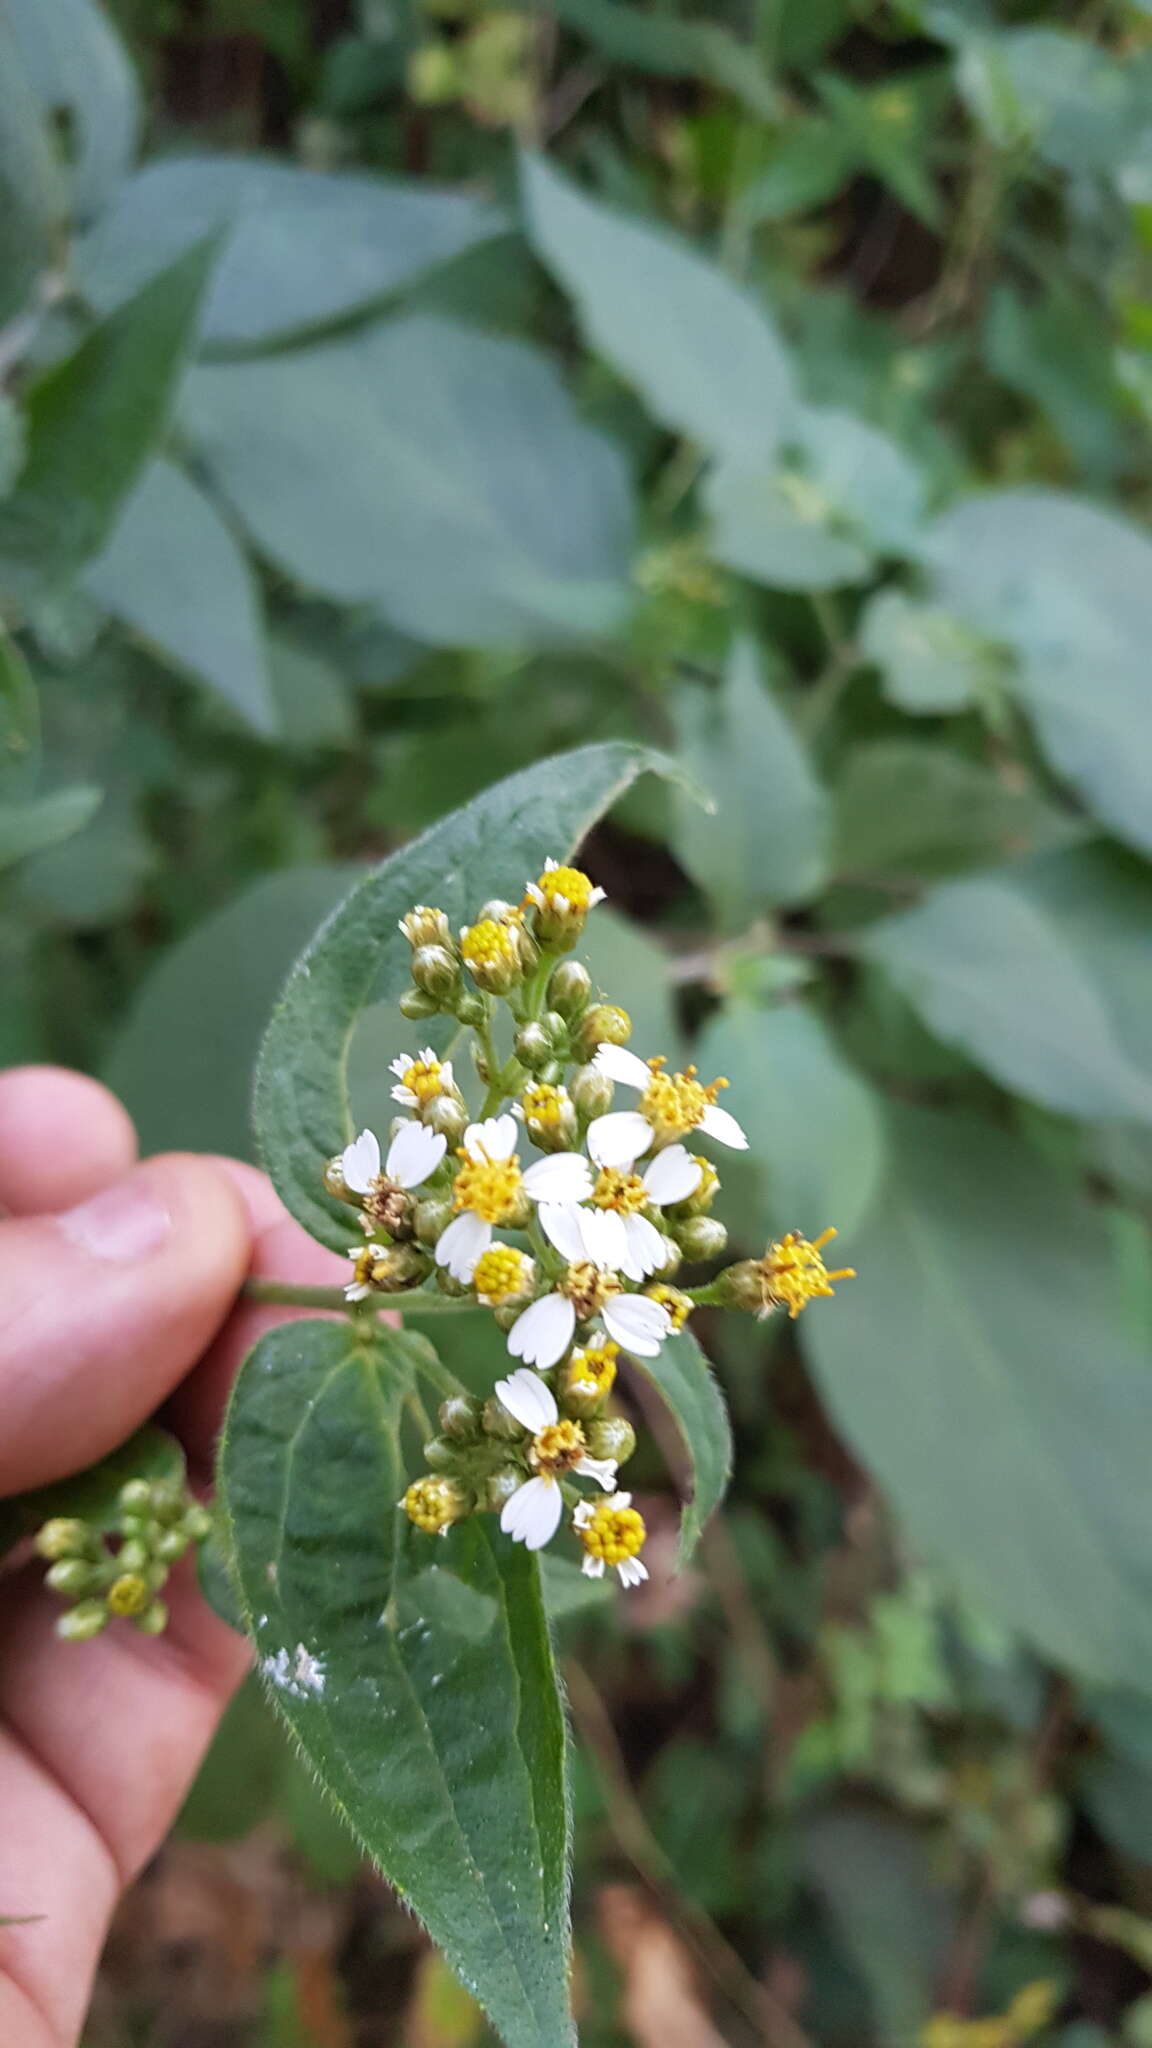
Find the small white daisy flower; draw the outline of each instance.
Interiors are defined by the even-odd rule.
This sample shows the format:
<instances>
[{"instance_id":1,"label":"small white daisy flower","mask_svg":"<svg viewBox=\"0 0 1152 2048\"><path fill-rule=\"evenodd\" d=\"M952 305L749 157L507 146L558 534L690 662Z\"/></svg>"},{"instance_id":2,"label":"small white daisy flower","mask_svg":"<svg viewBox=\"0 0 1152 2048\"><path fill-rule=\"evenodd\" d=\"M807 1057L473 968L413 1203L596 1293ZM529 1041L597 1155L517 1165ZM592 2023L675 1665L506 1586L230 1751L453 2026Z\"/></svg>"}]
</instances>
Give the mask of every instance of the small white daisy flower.
<instances>
[{"instance_id":1,"label":"small white daisy flower","mask_svg":"<svg viewBox=\"0 0 1152 2048\"><path fill-rule=\"evenodd\" d=\"M646 1063L628 1049L607 1042L600 1045L591 1066L615 1082L642 1091L638 1110L611 1112L594 1120L588 1131L588 1150L599 1167L619 1167L632 1163L654 1147L661 1148L697 1129L733 1149L747 1149L748 1139L736 1119L716 1105L715 1094L724 1083L717 1081L706 1087L697 1080L693 1067L680 1074L666 1074L661 1061Z\"/></svg>"},{"instance_id":2,"label":"small white daisy flower","mask_svg":"<svg viewBox=\"0 0 1152 2048\"><path fill-rule=\"evenodd\" d=\"M531 1202L581 1202L590 1191L592 1177L589 1162L581 1153L549 1153L522 1170L516 1149L519 1130L515 1117L507 1113L467 1127L461 1149L463 1162L454 1182L453 1199L458 1213L438 1240L435 1259L459 1281L468 1285L478 1260L491 1244L494 1225L510 1220L524 1196Z\"/></svg>"},{"instance_id":3,"label":"small white daisy flower","mask_svg":"<svg viewBox=\"0 0 1152 2048\"><path fill-rule=\"evenodd\" d=\"M390 1063L389 1071L397 1077L397 1084L391 1090L392 1099L406 1107L419 1110L438 1097L455 1089L452 1062L438 1060L432 1048L424 1048L417 1055L401 1054Z\"/></svg>"},{"instance_id":4,"label":"small white daisy flower","mask_svg":"<svg viewBox=\"0 0 1152 2048\"><path fill-rule=\"evenodd\" d=\"M539 1470L518 1489L501 1510L501 1529L533 1551L544 1546L556 1531L564 1509L559 1475L568 1472L592 1478L607 1492L613 1492L616 1476L616 1461L587 1456L583 1431L578 1423L562 1420L552 1392L536 1374L522 1368L496 1384L495 1392L502 1405L533 1437L528 1458Z\"/></svg>"},{"instance_id":5,"label":"small white daisy flower","mask_svg":"<svg viewBox=\"0 0 1152 2048\"><path fill-rule=\"evenodd\" d=\"M572 1344L577 1322L598 1314L609 1337L622 1348L640 1357L655 1357L673 1326L665 1308L645 1296L621 1293L618 1276L628 1255L624 1219L614 1212L584 1208L572 1203L541 1203L538 1214L545 1234L570 1265L556 1290L535 1301L514 1323L507 1339L510 1354L544 1370L559 1362Z\"/></svg>"},{"instance_id":6,"label":"small white daisy flower","mask_svg":"<svg viewBox=\"0 0 1152 2048\"><path fill-rule=\"evenodd\" d=\"M447 1138L418 1123L405 1124L392 1140L382 1174L405 1191L418 1187L434 1173L443 1159L447 1146ZM380 1144L372 1131L366 1129L342 1153L341 1166L345 1184L351 1192L366 1195L372 1190L373 1183L382 1177Z\"/></svg>"},{"instance_id":7,"label":"small white daisy flower","mask_svg":"<svg viewBox=\"0 0 1152 2048\"><path fill-rule=\"evenodd\" d=\"M666 1266L669 1251L662 1232L641 1211L650 1204L658 1206L679 1201L693 1193L703 1177L703 1167L678 1143L656 1154L641 1176L626 1168L602 1168L594 1185L591 1198L593 1208L616 1215L623 1227L623 1250L618 1262L620 1270L634 1281L640 1281Z\"/></svg>"},{"instance_id":8,"label":"small white daisy flower","mask_svg":"<svg viewBox=\"0 0 1152 2048\"><path fill-rule=\"evenodd\" d=\"M592 1579L602 1578L608 1565L612 1564L623 1587L630 1588L645 1581L649 1574L638 1554L647 1534L643 1519L633 1507L631 1493L617 1492L605 1501L581 1502L573 1513L573 1527L585 1549L582 1572Z\"/></svg>"}]
</instances>

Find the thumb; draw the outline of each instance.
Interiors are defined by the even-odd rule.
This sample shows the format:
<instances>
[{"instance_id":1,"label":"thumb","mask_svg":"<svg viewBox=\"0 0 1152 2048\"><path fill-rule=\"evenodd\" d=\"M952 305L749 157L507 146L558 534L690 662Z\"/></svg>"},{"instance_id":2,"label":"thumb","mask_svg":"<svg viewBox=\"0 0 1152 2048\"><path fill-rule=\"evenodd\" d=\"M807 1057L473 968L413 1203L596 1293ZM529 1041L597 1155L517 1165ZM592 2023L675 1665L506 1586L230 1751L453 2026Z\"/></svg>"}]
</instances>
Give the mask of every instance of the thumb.
<instances>
[{"instance_id":1,"label":"thumb","mask_svg":"<svg viewBox=\"0 0 1152 2048\"><path fill-rule=\"evenodd\" d=\"M225 1172L205 1159L170 1154L149 1161L80 1205L53 1216L0 1222L0 1411L5 1419L0 1444L0 1494L27 1490L68 1474L106 1455L159 1406L200 1355L224 1319L247 1270L252 1235L243 1201Z\"/></svg>"}]
</instances>

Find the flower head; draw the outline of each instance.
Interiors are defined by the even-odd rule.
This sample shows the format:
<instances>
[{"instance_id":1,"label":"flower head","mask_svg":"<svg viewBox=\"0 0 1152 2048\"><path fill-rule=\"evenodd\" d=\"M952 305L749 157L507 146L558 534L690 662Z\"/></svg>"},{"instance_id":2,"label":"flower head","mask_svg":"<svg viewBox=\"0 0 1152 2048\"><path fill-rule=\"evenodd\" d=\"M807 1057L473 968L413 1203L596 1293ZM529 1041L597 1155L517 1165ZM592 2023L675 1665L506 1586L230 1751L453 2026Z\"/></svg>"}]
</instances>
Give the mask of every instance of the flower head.
<instances>
[{"instance_id":1,"label":"flower head","mask_svg":"<svg viewBox=\"0 0 1152 2048\"><path fill-rule=\"evenodd\" d=\"M721 1277L733 1306L753 1309L763 1318L780 1306L787 1308L790 1319L795 1319L812 1299L833 1296L835 1281L856 1277L854 1268L827 1270L821 1249L837 1234L829 1227L814 1242L793 1231L769 1246L761 1260L741 1262Z\"/></svg>"},{"instance_id":2,"label":"flower head","mask_svg":"<svg viewBox=\"0 0 1152 2048\"><path fill-rule=\"evenodd\" d=\"M609 1491L615 1485L616 1461L595 1459L588 1454L584 1433L578 1423L561 1419L553 1393L536 1374L522 1368L496 1384L496 1394L505 1410L532 1436L526 1456L535 1473L507 1501L501 1513L501 1529L531 1549L542 1548L555 1532L564 1509L559 1477L568 1473L590 1477Z\"/></svg>"},{"instance_id":3,"label":"flower head","mask_svg":"<svg viewBox=\"0 0 1152 2048\"><path fill-rule=\"evenodd\" d=\"M366 1300L375 1289L377 1273L385 1273L390 1248L374 1242L370 1242L362 1246L349 1247L348 1256L353 1262L353 1276L344 1286L344 1297L350 1304Z\"/></svg>"},{"instance_id":4,"label":"flower head","mask_svg":"<svg viewBox=\"0 0 1152 2048\"><path fill-rule=\"evenodd\" d=\"M574 1350L565 1369L565 1392L572 1394L602 1398L611 1390L617 1375L618 1345L610 1340L604 1340L598 1343Z\"/></svg>"},{"instance_id":5,"label":"flower head","mask_svg":"<svg viewBox=\"0 0 1152 2048\"><path fill-rule=\"evenodd\" d=\"M626 1492L615 1492L606 1500L580 1503L574 1511L573 1526L585 1551L582 1569L586 1576L601 1578L607 1567L613 1567L625 1589L647 1580L648 1571L638 1556L647 1535L643 1518L632 1506L632 1495Z\"/></svg>"},{"instance_id":6,"label":"flower head","mask_svg":"<svg viewBox=\"0 0 1152 2048\"><path fill-rule=\"evenodd\" d=\"M463 1489L454 1480L437 1474L426 1476L412 1483L405 1492L400 1504L414 1525L430 1534L446 1534L448 1527L468 1514L470 1503Z\"/></svg>"},{"instance_id":7,"label":"flower head","mask_svg":"<svg viewBox=\"0 0 1152 2048\"><path fill-rule=\"evenodd\" d=\"M489 917L461 930L460 952L476 984L488 993L505 994L521 979L523 970L517 934L512 924L506 919L499 920Z\"/></svg>"},{"instance_id":8,"label":"flower head","mask_svg":"<svg viewBox=\"0 0 1152 2048\"><path fill-rule=\"evenodd\" d=\"M647 1297L662 1306L669 1316L673 1333L678 1334L683 1330L694 1305L692 1298L673 1286L658 1284L646 1289Z\"/></svg>"},{"instance_id":9,"label":"flower head","mask_svg":"<svg viewBox=\"0 0 1152 2048\"><path fill-rule=\"evenodd\" d=\"M640 1176L629 1168L602 1167L592 1188L591 1205L619 1216L623 1227L623 1251L620 1258L621 1271L637 1282L667 1266L668 1250L662 1230L640 1211L650 1206L662 1206L690 1195L701 1179L701 1167L681 1145L670 1145L654 1157Z\"/></svg>"},{"instance_id":10,"label":"flower head","mask_svg":"<svg viewBox=\"0 0 1152 2048\"><path fill-rule=\"evenodd\" d=\"M468 1127L458 1154L462 1162L453 1185L453 1205L457 1213L436 1244L436 1260L461 1282L470 1283L479 1257L490 1247L494 1225L516 1223L530 1203L581 1201L591 1187L591 1169L582 1154L552 1153L522 1170L516 1150L518 1130L515 1118L508 1113Z\"/></svg>"},{"instance_id":11,"label":"flower head","mask_svg":"<svg viewBox=\"0 0 1152 2048\"><path fill-rule=\"evenodd\" d=\"M493 1243L477 1260L472 1276L472 1282L479 1300L487 1306L496 1307L531 1293L535 1273L534 1261L520 1249L500 1243Z\"/></svg>"},{"instance_id":12,"label":"flower head","mask_svg":"<svg viewBox=\"0 0 1152 2048\"><path fill-rule=\"evenodd\" d=\"M390 1072L399 1078L391 1092L392 1099L408 1108L419 1111L442 1095L455 1092L452 1063L448 1061L440 1062L431 1048L425 1048L416 1056L401 1054L390 1063Z\"/></svg>"},{"instance_id":13,"label":"flower head","mask_svg":"<svg viewBox=\"0 0 1152 2048\"><path fill-rule=\"evenodd\" d=\"M735 1149L747 1149L747 1139L736 1119L716 1105L716 1094L728 1084L721 1078L705 1086L698 1080L694 1066L679 1073L667 1073L662 1056L645 1062L625 1047L602 1042L592 1062L593 1070L618 1083L641 1090L639 1107L631 1111L614 1111L595 1119L588 1131L589 1152L598 1165L605 1167L628 1165L654 1148L661 1150L696 1129Z\"/></svg>"},{"instance_id":14,"label":"flower head","mask_svg":"<svg viewBox=\"0 0 1152 2048\"><path fill-rule=\"evenodd\" d=\"M655 1357L672 1326L665 1310L645 1296L623 1292L620 1274L628 1252L623 1218L614 1212L583 1208L569 1202L545 1203L539 1209L542 1231L568 1263L554 1290L535 1301L513 1324L507 1343L511 1354L545 1370L560 1361L571 1346L577 1324L599 1316L610 1338L622 1348L643 1357Z\"/></svg>"},{"instance_id":15,"label":"flower head","mask_svg":"<svg viewBox=\"0 0 1152 2048\"><path fill-rule=\"evenodd\" d=\"M379 1140L366 1128L343 1152L341 1162L345 1184L353 1193L370 1195L381 1179L402 1190L410 1190L423 1184L439 1167L447 1148L447 1138L416 1123L404 1124L392 1140L382 1174Z\"/></svg>"},{"instance_id":16,"label":"flower head","mask_svg":"<svg viewBox=\"0 0 1152 2048\"><path fill-rule=\"evenodd\" d=\"M589 911L605 898L604 890L593 885L587 875L575 868L558 864L549 858L541 875L526 886L526 901L534 906L534 928L536 936L546 945L567 947L574 944L583 930Z\"/></svg>"},{"instance_id":17,"label":"flower head","mask_svg":"<svg viewBox=\"0 0 1152 2048\"><path fill-rule=\"evenodd\" d=\"M448 919L443 910L425 905L417 905L399 920L399 929L415 950L432 945L450 948L452 944L451 930Z\"/></svg>"}]
</instances>

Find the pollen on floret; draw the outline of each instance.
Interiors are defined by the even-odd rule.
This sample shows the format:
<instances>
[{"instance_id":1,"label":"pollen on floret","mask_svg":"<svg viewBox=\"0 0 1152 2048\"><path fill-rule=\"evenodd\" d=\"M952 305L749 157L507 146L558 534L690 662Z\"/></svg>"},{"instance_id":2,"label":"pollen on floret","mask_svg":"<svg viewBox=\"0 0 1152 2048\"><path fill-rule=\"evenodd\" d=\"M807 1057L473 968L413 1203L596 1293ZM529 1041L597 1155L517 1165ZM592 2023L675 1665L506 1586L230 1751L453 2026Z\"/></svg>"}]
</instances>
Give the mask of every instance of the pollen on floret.
<instances>
[{"instance_id":1,"label":"pollen on floret","mask_svg":"<svg viewBox=\"0 0 1152 2048\"><path fill-rule=\"evenodd\" d=\"M572 1354L565 1370L565 1387L567 1392L582 1395L605 1396L611 1389L616 1379L619 1348L611 1339L598 1344L576 1349Z\"/></svg>"},{"instance_id":2,"label":"pollen on floret","mask_svg":"<svg viewBox=\"0 0 1152 2048\"><path fill-rule=\"evenodd\" d=\"M590 1557L600 1560L607 1566L615 1567L638 1555L646 1538L646 1526L640 1513L635 1508L616 1506L611 1498L586 1506L575 1525L579 1540Z\"/></svg>"},{"instance_id":3,"label":"pollen on floret","mask_svg":"<svg viewBox=\"0 0 1152 2048\"><path fill-rule=\"evenodd\" d=\"M526 1292L530 1284L533 1267L531 1259L516 1247L495 1243L478 1258L473 1274L473 1285L480 1300L488 1306L497 1306Z\"/></svg>"},{"instance_id":4,"label":"pollen on floret","mask_svg":"<svg viewBox=\"0 0 1152 2048\"><path fill-rule=\"evenodd\" d=\"M402 1507L415 1526L430 1534L444 1533L451 1524L463 1518L468 1510L467 1499L459 1485L451 1480L437 1476L427 1476L413 1482L406 1490L401 1502Z\"/></svg>"},{"instance_id":5,"label":"pollen on floret","mask_svg":"<svg viewBox=\"0 0 1152 2048\"><path fill-rule=\"evenodd\" d=\"M707 1109L715 1104L718 1092L730 1084L721 1076L706 1086L698 1080L695 1066L689 1066L682 1072L666 1073L663 1055L647 1061L653 1077L641 1096L640 1111L652 1127L659 1146L682 1136L698 1126Z\"/></svg>"},{"instance_id":6,"label":"pollen on floret","mask_svg":"<svg viewBox=\"0 0 1152 2048\"><path fill-rule=\"evenodd\" d=\"M695 1305L690 1296L670 1285L659 1283L644 1290L648 1298L655 1301L666 1310L670 1320L673 1334L679 1334L683 1329Z\"/></svg>"},{"instance_id":7,"label":"pollen on floret","mask_svg":"<svg viewBox=\"0 0 1152 2048\"><path fill-rule=\"evenodd\" d=\"M463 1147L458 1151L463 1163L453 1182L453 1206L458 1211L470 1210L490 1225L502 1222L515 1210L521 1187L521 1171L515 1155L496 1160L472 1158Z\"/></svg>"},{"instance_id":8,"label":"pollen on floret","mask_svg":"<svg viewBox=\"0 0 1152 2048\"><path fill-rule=\"evenodd\" d=\"M544 1427L533 1439L529 1452L529 1461L539 1473L554 1475L569 1471L583 1459L587 1448L585 1434L579 1423L571 1420L563 1419Z\"/></svg>"},{"instance_id":9,"label":"pollen on floret","mask_svg":"<svg viewBox=\"0 0 1152 2048\"><path fill-rule=\"evenodd\" d=\"M643 1209L652 1199L643 1179L625 1169L603 1168L598 1174L591 1197L594 1206L627 1215Z\"/></svg>"},{"instance_id":10,"label":"pollen on floret","mask_svg":"<svg viewBox=\"0 0 1152 2048\"><path fill-rule=\"evenodd\" d=\"M855 1269L846 1268L829 1271L822 1256L823 1247L838 1233L830 1227L812 1242L799 1233L790 1232L769 1247L762 1260L758 1262L765 1298L765 1310L777 1305L786 1307L793 1321L811 1300L834 1295L833 1282L855 1277Z\"/></svg>"}]
</instances>

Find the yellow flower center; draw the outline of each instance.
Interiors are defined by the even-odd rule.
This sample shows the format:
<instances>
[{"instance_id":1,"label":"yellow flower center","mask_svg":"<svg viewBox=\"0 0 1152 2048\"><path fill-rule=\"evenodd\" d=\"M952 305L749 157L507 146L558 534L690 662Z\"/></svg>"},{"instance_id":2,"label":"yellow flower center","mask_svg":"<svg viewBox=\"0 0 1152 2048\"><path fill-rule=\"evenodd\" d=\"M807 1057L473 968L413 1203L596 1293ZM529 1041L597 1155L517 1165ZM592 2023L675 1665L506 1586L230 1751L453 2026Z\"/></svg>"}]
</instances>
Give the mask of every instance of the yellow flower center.
<instances>
[{"instance_id":1,"label":"yellow flower center","mask_svg":"<svg viewBox=\"0 0 1152 2048\"><path fill-rule=\"evenodd\" d=\"M571 1470L586 1455L586 1438L579 1424L570 1420L561 1420L544 1428L534 1437L529 1453L529 1461L539 1473L554 1475Z\"/></svg>"},{"instance_id":2,"label":"yellow flower center","mask_svg":"<svg viewBox=\"0 0 1152 2048\"><path fill-rule=\"evenodd\" d=\"M438 1533L460 1518L463 1505L459 1488L445 1478L429 1476L411 1483L403 1498L402 1505L410 1520L419 1528L430 1534Z\"/></svg>"},{"instance_id":3,"label":"yellow flower center","mask_svg":"<svg viewBox=\"0 0 1152 2048\"><path fill-rule=\"evenodd\" d=\"M572 867L560 866L543 872L537 879L537 886L548 907L569 908L585 912L589 909L593 885L588 876Z\"/></svg>"},{"instance_id":4,"label":"yellow flower center","mask_svg":"<svg viewBox=\"0 0 1152 2048\"><path fill-rule=\"evenodd\" d=\"M537 1083L525 1090L521 1098L525 1120L529 1127L536 1126L547 1131L554 1131L561 1126L570 1110L570 1100L567 1090L563 1087L545 1083Z\"/></svg>"},{"instance_id":5,"label":"yellow flower center","mask_svg":"<svg viewBox=\"0 0 1152 2048\"><path fill-rule=\"evenodd\" d=\"M460 949L465 962L474 973L519 970L519 956L514 933L508 924L488 918L469 928L462 936Z\"/></svg>"},{"instance_id":6,"label":"yellow flower center","mask_svg":"<svg viewBox=\"0 0 1152 2048\"><path fill-rule=\"evenodd\" d=\"M600 1344L574 1351L567 1367L566 1382L569 1391L587 1394L606 1395L610 1390L617 1375L618 1346L609 1339Z\"/></svg>"},{"instance_id":7,"label":"yellow flower center","mask_svg":"<svg viewBox=\"0 0 1152 2048\"><path fill-rule=\"evenodd\" d=\"M642 1517L634 1508L614 1507L609 1499L595 1504L590 1516L577 1531L580 1541L591 1556L603 1560L606 1565L615 1566L638 1554L645 1540L646 1528Z\"/></svg>"},{"instance_id":8,"label":"yellow flower center","mask_svg":"<svg viewBox=\"0 0 1152 2048\"><path fill-rule=\"evenodd\" d=\"M353 1263L353 1282L360 1286L371 1286L375 1283L378 1269L383 1270L383 1266L375 1249L369 1244L357 1253Z\"/></svg>"},{"instance_id":9,"label":"yellow flower center","mask_svg":"<svg viewBox=\"0 0 1152 2048\"><path fill-rule=\"evenodd\" d=\"M131 1617L141 1614L150 1603L151 1595L147 1582L140 1574L126 1573L117 1578L110 1587L107 1596L107 1603L112 1614L121 1617Z\"/></svg>"},{"instance_id":10,"label":"yellow flower center","mask_svg":"<svg viewBox=\"0 0 1152 2048\"><path fill-rule=\"evenodd\" d=\"M594 1205L602 1209L613 1210L623 1214L631 1214L643 1208L650 1200L648 1190L639 1176L620 1169L606 1168L599 1172L591 1198Z\"/></svg>"},{"instance_id":11,"label":"yellow flower center","mask_svg":"<svg viewBox=\"0 0 1152 2048\"><path fill-rule=\"evenodd\" d=\"M668 1074L663 1071L665 1062L661 1056L648 1061L653 1077L641 1098L639 1109L654 1131L659 1146L681 1137L698 1126L707 1108L714 1104L719 1090L728 1086L727 1080L719 1078L707 1086L698 1081L696 1067L690 1066L681 1073Z\"/></svg>"},{"instance_id":12,"label":"yellow flower center","mask_svg":"<svg viewBox=\"0 0 1152 2048\"><path fill-rule=\"evenodd\" d=\"M648 1297L664 1307L671 1320L673 1332L677 1334L682 1331L695 1305L690 1297L674 1287L664 1284L657 1284L644 1290Z\"/></svg>"},{"instance_id":13,"label":"yellow flower center","mask_svg":"<svg viewBox=\"0 0 1152 2048\"><path fill-rule=\"evenodd\" d=\"M573 1304L578 1320L583 1321L596 1314L607 1300L621 1292L620 1282L616 1276L601 1269L591 1262L580 1262L569 1266L560 1284L561 1290Z\"/></svg>"},{"instance_id":14,"label":"yellow flower center","mask_svg":"<svg viewBox=\"0 0 1152 2048\"><path fill-rule=\"evenodd\" d=\"M854 1269L828 1270L821 1255L822 1249L837 1233L829 1227L814 1242L792 1231L769 1248L759 1266L767 1304L786 1306L793 1321L811 1299L834 1295L832 1282L856 1276Z\"/></svg>"},{"instance_id":15,"label":"yellow flower center","mask_svg":"<svg viewBox=\"0 0 1152 2048\"><path fill-rule=\"evenodd\" d=\"M456 1211L470 1210L490 1224L502 1223L515 1209L521 1186L521 1172L516 1156L498 1160L473 1158L461 1148L460 1155L465 1162L454 1179L453 1201Z\"/></svg>"},{"instance_id":16,"label":"yellow flower center","mask_svg":"<svg viewBox=\"0 0 1152 2048\"><path fill-rule=\"evenodd\" d=\"M443 1092L442 1063L434 1059L429 1061L414 1060L401 1077L401 1084L411 1092L419 1106L423 1107L437 1098Z\"/></svg>"},{"instance_id":17,"label":"yellow flower center","mask_svg":"<svg viewBox=\"0 0 1152 2048\"><path fill-rule=\"evenodd\" d=\"M524 1291L530 1263L526 1255L515 1247L498 1244L490 1247L478 1260L473 1275L473 1284L479 1297L486 1305L496 1306Z\"/></svg>"}]
</instances>

